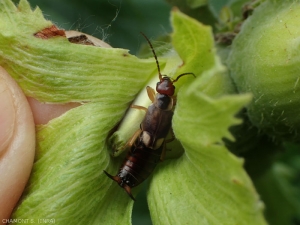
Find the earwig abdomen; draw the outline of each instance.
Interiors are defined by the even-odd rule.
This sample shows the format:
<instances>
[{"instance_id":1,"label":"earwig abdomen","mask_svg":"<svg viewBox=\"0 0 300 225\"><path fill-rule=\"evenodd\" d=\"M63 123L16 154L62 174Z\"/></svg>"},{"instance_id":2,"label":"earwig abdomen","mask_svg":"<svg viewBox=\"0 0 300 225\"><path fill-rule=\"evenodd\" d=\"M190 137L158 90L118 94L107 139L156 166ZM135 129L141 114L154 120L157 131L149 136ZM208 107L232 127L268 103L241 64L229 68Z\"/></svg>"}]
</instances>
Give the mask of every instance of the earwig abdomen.
<instances>
[{"instance_id":1,"label":"earwig abdomen","mask_svg":"<svg viewBox=\"0 0 300 225\"><path fill-rule=\"evenodd\" d=\"M138 144L137 146L132 146L131 150L127 154L126 158L124 160L122 165L119 170L118 174L116 176L112 176L105 171L106 175L118 183L128 194L133 200L135 200L131 193L131 188L132 188L138 185L148 178L155 168L160 159L163 149L163 144L159 148L155 150L146 148L140 140L137 140Z\"/></svg>"},{"instance_id":2,"label":"earwig abdomen","mask_svg":"<svg viewBox=\"0 0 300 225\"><path fill-rule=\"evenodd\" d=\"M118 175L128 182L130 181L130 184L127 184L131 187L134 187L138 185L148 178L151 173L152 173L160 159L162 152L162 147L155 150L146 148L145 147L137 146L138 147L133 147L133 150L129 151L119 171Z\"/></svg>"}]
</instances>

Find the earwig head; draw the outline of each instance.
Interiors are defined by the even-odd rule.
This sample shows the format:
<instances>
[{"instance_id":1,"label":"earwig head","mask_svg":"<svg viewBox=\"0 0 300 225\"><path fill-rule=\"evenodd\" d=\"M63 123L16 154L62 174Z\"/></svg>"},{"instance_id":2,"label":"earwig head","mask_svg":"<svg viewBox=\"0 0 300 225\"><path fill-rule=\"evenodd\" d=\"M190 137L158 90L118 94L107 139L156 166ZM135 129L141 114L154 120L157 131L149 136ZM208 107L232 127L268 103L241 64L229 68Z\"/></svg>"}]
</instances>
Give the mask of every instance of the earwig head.
<instances>
[{"instance_id":1,"label":"earwig head","mask_svg":"<svg viewBox=\"0 0 300 225\"><path fill-rule=\"evenodd\" d=\"M184 73L180 75L174 80L171 80L171 78L167 76L164 76L160 77L160 81L157 83L156 87L156 91L161 94L165 94L169 96L173 96L175 91L175 86L172 84L177 81L178 81L180 77L187 75L193 75L194 77L196 76L192 73Z\"/></svg>"},{"instance_id":2,"label":"earwig head","mask_svg":"<svg viewBox=\"0 0 300 225\"><path fill-rule=\"evenodd\" d=\"M173 81L171 81L171 80L168 76L164 76L157 84L156 87L156 91L161 94L164 94L169 96L173 96L175 91L175 86L173 85Z\"/></svg>"},{"instance_id":3,"label":"earwig head","mask_svg":"<svg viewBox=\"0 0 300 225\"><path fill-rule=\"evenodd\" d=\"M169 96L173 96L175 91L175 86L172 84L175 82L181 77L185 75L193 75L194 77L196 76L192 73L184 73L180 75L174 80L172 81L170 77L161 74L159 63L155 52L153 47L150 41L147 37L146 35L141 32L142 35L144 36L152 50L154 57L156 61L158 71L159 79L160 80L157 84L156 89L157 92L161 94L165 94Z\"/></svg>"},{"instance_id":4,"label":"earwig head","mask_svg":"<svg viewBox=\"0 0 300 225\"><path fill-rule=\"evenodd\" d=\"M108 173L104 170L104 173L111 179L119 184L119 186L123 188L132 200L136 200L135 199L132 194L131 191L131 187L126 184L124 184L124 183L120 177L118 176L113 176Z\"/></svg>"}]
</instances>

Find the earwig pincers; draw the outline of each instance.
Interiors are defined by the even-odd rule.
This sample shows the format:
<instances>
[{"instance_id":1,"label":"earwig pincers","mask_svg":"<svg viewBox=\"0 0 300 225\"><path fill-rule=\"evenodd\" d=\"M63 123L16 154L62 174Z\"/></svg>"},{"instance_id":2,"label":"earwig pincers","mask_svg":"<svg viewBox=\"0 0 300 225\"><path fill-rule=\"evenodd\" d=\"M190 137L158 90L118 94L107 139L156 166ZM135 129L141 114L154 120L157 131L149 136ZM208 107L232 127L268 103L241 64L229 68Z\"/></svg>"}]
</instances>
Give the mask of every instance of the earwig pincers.
<instances>
[{"instance_id":1,"label":"earwig pincers","mask_svg":"<svg viewBox=\"0 0 300 225\"><path fill-rule=\"evenodd\" d=\"M148 178L155 168L158 162L162 161L165 154L165 149L166 137L171 128L171 123L173 115L175 85L172 85L183 76L188 75L196 76L192 73L186 73L180 74L177 78L173 80L166 75L162 75L156 54L150 40L142 33L141 33L147 41L153 53L156 63L158 71L159 81L156 86L156 93L151 87L147 86L147 92L152 104L147 108L139 106L131 106L134 108L145 110L146 114L140 125L140 129L133 135L133 143L122 164L117 175L113 176L105 171L104 172L107 176L119 184L127 193L131 199L135 200L131 192L131 188L135 187Z\"/></svg>"}]
</instances>

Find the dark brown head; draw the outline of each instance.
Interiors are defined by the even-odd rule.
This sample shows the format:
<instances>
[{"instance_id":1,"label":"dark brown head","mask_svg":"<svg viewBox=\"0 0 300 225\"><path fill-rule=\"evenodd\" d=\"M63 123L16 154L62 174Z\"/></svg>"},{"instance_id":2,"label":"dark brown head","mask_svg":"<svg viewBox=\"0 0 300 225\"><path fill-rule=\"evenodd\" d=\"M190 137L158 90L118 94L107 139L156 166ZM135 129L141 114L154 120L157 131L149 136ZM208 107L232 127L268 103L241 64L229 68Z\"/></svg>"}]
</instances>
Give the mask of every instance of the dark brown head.
<instances>
[{"instance_id":1,"label":"dark brown head","mask_svg":"<svg viewBox=\"0 0 300 225\"><path fill-rule=\"evenodd\" d=\"M154 57L156 61L158 71L159 79L160 80L157 84L156 89L157 92L161 94L165 94L169 96L173 96L175 91L175 86L172 84L175 82L181 77L185 75L193 75L194 77L196 76L192 73L184 73L178 76L175 80L171 80L171 78L165 75L162 75L160 69L159 63L155 52L153 47L150 41L147 37L146 35L141 32L142 35L144 36L152 50Z\"/></svg>"},{"instance_id":2,"label":"dark brown head","mask_svg":"<svg viewBox=\"0 0 300 225\"><path fill-rule=\"evenodd\" d=\"M159 72L159 78L161 80L157 83L156 87L156 91L161 94L164 94L169 96L173 96L175 91L175 86L172 84L177 81L178 81L179 78L186 75L193 75L194 77L196 76L192 73L185 73L178 76L175 80L171 80L171 78L167 76L162 76Z\"/></svg>"},{"instance_id":3,"label":"dark brown head","mask_svg":"<svg viewBox=\"0 0 300 225\"><path fill-rule=\"evenodd\" d=\"M173 96L175 91L175 86L174 86L172 81L171 80L168 76L164 76L158 83L157 81L156 90L157 92L161 94L164 94L169 96Z\"/></svg>"}]
</instances>

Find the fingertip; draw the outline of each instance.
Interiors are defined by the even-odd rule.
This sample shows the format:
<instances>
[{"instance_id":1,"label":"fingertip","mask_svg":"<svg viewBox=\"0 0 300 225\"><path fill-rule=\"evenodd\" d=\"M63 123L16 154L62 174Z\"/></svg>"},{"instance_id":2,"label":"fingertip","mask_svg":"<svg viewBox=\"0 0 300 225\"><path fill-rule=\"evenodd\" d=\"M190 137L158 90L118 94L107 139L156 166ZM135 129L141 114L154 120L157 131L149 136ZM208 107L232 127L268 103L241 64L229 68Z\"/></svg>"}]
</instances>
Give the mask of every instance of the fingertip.
<instances>
[{"instance_id":1,"label":"fingertip","mask_svg":"<svg viewBox=\"0 0 300 225\"><path fill-rule=\"evenodd\" d=\"M82 105L79 103L73 103L73 102L61 104L53 104L55 103L49 104L40 102L37 100L31 97L27 97L27 99L32 111L35 124L39 125L42 124L46 124L51 120L58 117L69 110L76 107Z\"/></svg>"},{"instance_id":2,"label":"fingertip","mask_svg":"<svg viewBox=\"0 0 300 225\"><path fill-rule=\"evenodd\" d=\"M13 99L10 91L7 85L5 80L0 77L0 123L1 127L0 132L0 156L2 155L7 148L7 146L11 140L13 134L13 130L15 121L15 109L13 105Z\"/></svg>"},{"instance_id":3,"label":"fingertip","mask_svg":"<svg viewBox=\"0 0 300 225\"><path fill-rule=\"evenodd\" d=\"M24 189L30 174L34 159L35 145L35 127L33 117L28 103L25 96L22 91L16 83L2 67L0 67L0 126L2 130L0 133L0 141L4 141L0 143L0 182L1 186L0 191L0 217L1 221L9 218Z\"/></svg>"}]
</instances>

